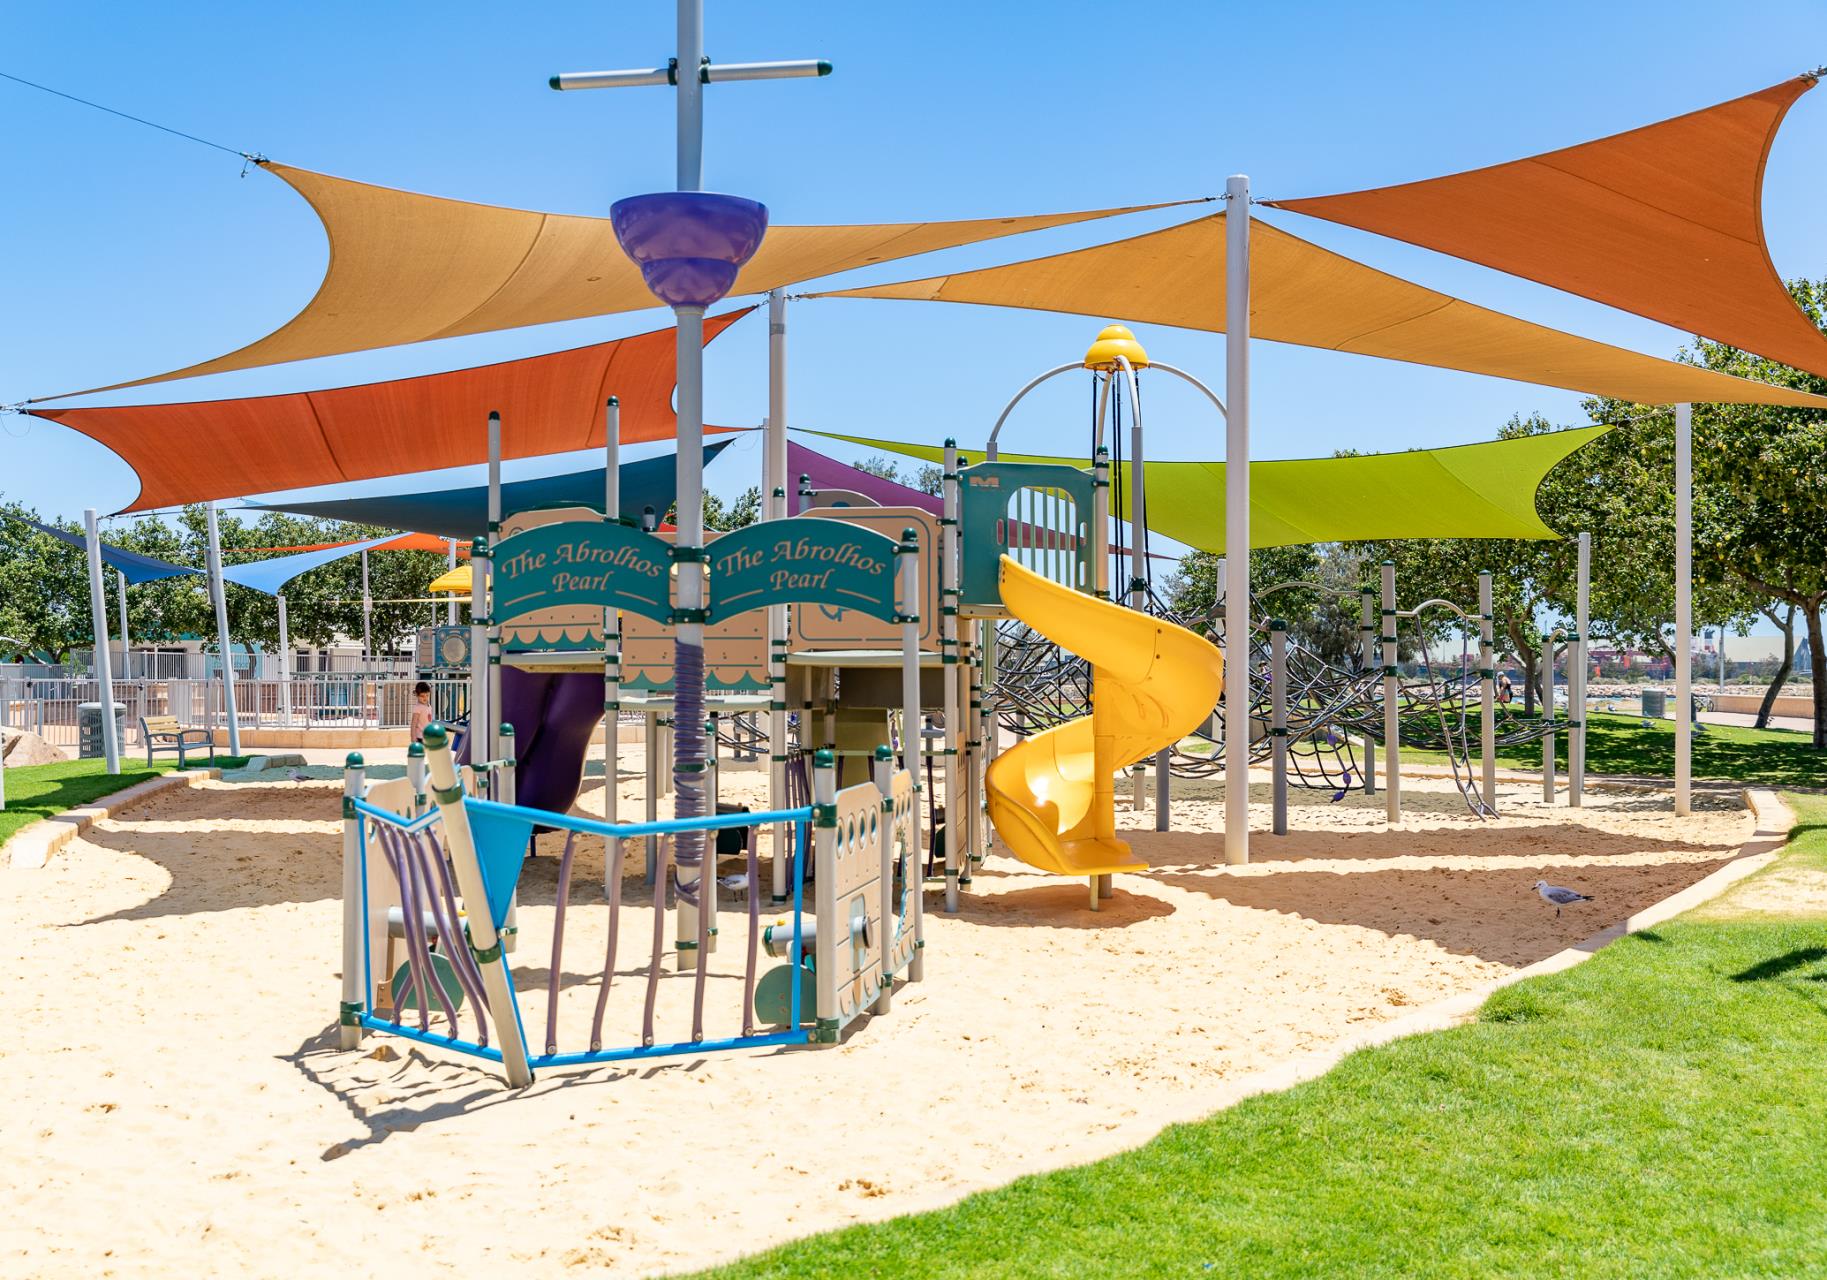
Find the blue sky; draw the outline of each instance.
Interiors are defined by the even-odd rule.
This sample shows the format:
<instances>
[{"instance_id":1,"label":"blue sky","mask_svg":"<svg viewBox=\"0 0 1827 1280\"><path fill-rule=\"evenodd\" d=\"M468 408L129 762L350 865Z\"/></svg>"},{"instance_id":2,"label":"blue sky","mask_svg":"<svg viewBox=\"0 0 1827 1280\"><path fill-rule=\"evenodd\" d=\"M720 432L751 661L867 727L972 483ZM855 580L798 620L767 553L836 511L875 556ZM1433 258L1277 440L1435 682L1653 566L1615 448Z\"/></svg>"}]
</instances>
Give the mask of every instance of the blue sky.
<instances>
[{"instance_id":1,"label":"blue sky","mask_svg":"<svg viewBox=\"0 0 1827 1280\"><path fill-rule=\"evenodd\" d=\"M1249 172L1258 197L1309 195L1432 176L1589 139L1750 92L1827 61L1827 6L1776 0L1745 8L1683 3L1164 5L1122 9L1082 3L754 4L706 0L707 52L718 61L824 56L837 66L829 79L711 87L708 93L707 186L763 199L778 222L891 221L1075 209L1217 193L1230 172ZM672 101L667 89L558 94L545 87L551 72L661 63L674 49L670 2L622 4L19 5L8 16L0 68L226 144L334 174L462 199L600 215L615 197L672 185ZM223 353L277 327L309 299L324 269L326 243L310 209L279 182L223 154L0 81L0 156L12 188L0 209L7 303L0 311L0 403L144 375ZM1006 398L1033 374L1079 354L1098 326L1090 319L868 300L794 305L791 390L794 424L906 439L980 441ZM1263 342L1254 353L1254 454L1265 459L1487 439L1514 412L1583 422L1576 394ZM304 363L95 398L120 403L289 391L420 373L578 345L666 324L656 310ZM1269 210L1268 221L1374 265L1525 318L1655 354L1672 355L1686 334L1395 242ZM138 485L108 451L48 422L0 417L0 492L61 516L126 505ZM1770 156L1764 217L1779 272L1827 275L1827 94L1800 100ZM708 417L732 425L754 425L765 410L765 327L756 316L718 340L708 361ZM1095 224L852 273L850 283L1001 262L1146 230L1185 214ZM1221 457L1222 425L1197 401L1165 382L1149 394L1151 457ZM1004 434L1009 448L1045 448L1085 426L1084 387L1067 380L1029 401ZM1138 334L1159 357L1222 382L1222 338L1144 327ZM759 451L744 441L712 467L711 487L729 494L759 479ZM567 458L523 464L509 475L566 469Z\"/></svg>"}]
</instances>

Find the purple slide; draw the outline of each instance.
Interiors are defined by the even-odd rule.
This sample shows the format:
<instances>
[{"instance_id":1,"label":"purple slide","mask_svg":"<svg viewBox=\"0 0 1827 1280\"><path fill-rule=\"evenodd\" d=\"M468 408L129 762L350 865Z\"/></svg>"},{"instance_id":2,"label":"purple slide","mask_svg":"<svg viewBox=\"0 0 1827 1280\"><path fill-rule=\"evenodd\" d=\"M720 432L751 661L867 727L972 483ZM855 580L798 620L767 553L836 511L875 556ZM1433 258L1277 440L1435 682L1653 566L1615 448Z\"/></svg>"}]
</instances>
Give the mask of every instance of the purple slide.
<instances>
[{"instance_id":1,"label":"purple slide","mask_svg":"<svg viewBox=\"0 0 1827 1280\"><path fill-rule=\"evenodd\" d=\"M513 726L516 767L516 802L521 805L561 813L568 812L580 792L586 754L604 714L604 680L599 673L545 673L502 666L503 721ZM459 759L468 763L468 736Z\"/></svg>"}]
</instances>

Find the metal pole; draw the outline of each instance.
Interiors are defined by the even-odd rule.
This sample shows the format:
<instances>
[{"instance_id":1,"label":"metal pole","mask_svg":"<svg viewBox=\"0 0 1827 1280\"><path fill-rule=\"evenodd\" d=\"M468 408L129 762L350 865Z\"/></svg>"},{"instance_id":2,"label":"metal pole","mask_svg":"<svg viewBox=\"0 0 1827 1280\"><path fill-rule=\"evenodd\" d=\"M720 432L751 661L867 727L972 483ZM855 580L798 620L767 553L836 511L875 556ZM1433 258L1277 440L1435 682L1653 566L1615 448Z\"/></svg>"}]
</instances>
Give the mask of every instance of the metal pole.
<instances>
[{"instance_id":1,"label":"metal pole","mask_svg":"<svg viewBox=\"0 0 1827 1280\"><path fill-rule=\"evenodd\" d=\"M1249 179L1237 174L1227 179L1226 298L1226 470L1225 741L1225 858L1228 865L1249 862L1248 781L1251 701L1249 663L1251 634L1249 569L1250 533L1249 434L1250 240Z\"/></svg>"},{"instance_id":2,"label":"metal pole","mask_svg":"<svg viewBox=\"0 0 1827 1280\"><path fill-rule=\"evenodd\" d=\"M346 1051L358 1048L364 1031L359 1020L371 993L365 992L362 960L365 935L368 925L363 912L360 842L360 826L369 819L354 810L350 801L366 798L364 759L353 751L346 756L343 793L344 807L341 855L342 963L339 1047Z\"/></svg>"},{"instance_id":3,"label":"metal pole","mask_svg":"<svg viewBox=\"0 0 1827 1280\"><path fill-rule=\"evenodd\" d=\"M678 73L676 79L676 112L677 188L682 191L699 191L703 185L703 95L699 69L703 62L703 17L702 0L677 0L677 43Z\"/></svg>"},{"instance_id":4,"label":"metal pole","mask_svg":"<svg viewBox=\"0 0 1827 1280\"><path fill-rule=\"evenodd\" d=\"M115 776L120 773L120 744L115 716L112 671L108 649L109 637L96 509L89 508L84 513L94 642L94 670L99 692L102 736L106 771Z\"/></svg>"},{"instance_id":5,"label":"metal pole","mask_svg":"<svg viewBox=\"0 0 1827 1280\"><path fill-rule=\"evenodd\" d=\"M456 594L450 593L446 606L446 625L456 625L458 621L458 607ZM457 540L451 537L448 541L447 560L447 566L449 570L454 570L457 564Z\"/></svg>"},{"instance_id":6,"label":"metal pole","mask_svg":"<svg viewBox=\"0 0 1827 1280\"><path fill-rule=\"evenodd\" d=\"M764 519L775 520L787 517L787 400L786 385L787 335L786 298L778 288L768 294L769 409L764 432ZM789 644L789 617L787 605L773 605L767 609L770 700L768 714L770 808L785 810L788 762L786 687L786 657ZM793 824L779 824L774 831L770 857L771 903L782 906L787 900L789 854L795 831ZM918 725L913 730L916 743L907 766L918 774Z\"/></svg>"},{"instance_id":7,"label":"metal pole","mask_svg":"<svg viewBox=\"0 0 1827 1280\"><path fill-rule=\"evenodd\" d=\"M613 827L619 820L619 739L621 646L619 612L613 609L603 611L604 690L604 808L605 822ZM619 397L608 396L605 407L605 467L604 520L606 524L618 523L620 515L619 462ZM621 874L622 857L619 839L607 838L605 846L604 883L605 893L611 893Z\"/></svg>"},{"instance_id":8,"label":"metal pole","mask_svg":"<svg viewBox=\"0 0 1827 1280\"><path fill-rule=\"evenodd\" d=\"M487 424L487 535L490 558L487 563L488 572L478 582L474 577L471 585L488 587L485 603L488 642L485 651L487 695L486 702L487 717L476 737L477 727L472 713L472 740L483 747L485 760L503 759L500 728L502 712L501 635L495 616L493 593L493 553L501 535L502 509L501 477L503 442L501 415L498 411L490 411ZM479 763L472 748L471 763ZM477 558L472 553L472 573ZM482 597L472 596L472 612L475 600Z\"/></svg>"},{"instance_id":9,"label":"metal pole","mask_svg":"<svg viewBox=\"0 0 1827 1280\"><path fill-rule=\"evenodd\" d=\"M1556 773L1553 688L1553 667L1554 645L1552 632L1542 632L1540 642L1541 693L1544 723L1549 727L1543 737L1542 779L1544 804L1553 804Z\"/></svg>"},{"instance_id":10,"label":"metal pole","mask_svg":"<svg viewBox=\"0 0 1827 1280\"><path fill-rule=\"evenodd\" d=\"M1675 667L1676 677L1674 806L1677 817L1691 812L1691 750L1692 520L1692 405L1684 402L1675 407L1675 503L1676 507L1675 586Z\"/></svg>"},{"instance_id":11,"label":"metal pole","mask_svg":"<svg viewBox=\"0 0 1827 1280\"><path fill-rule=\"evenodd\" d=\"M127 581L123 572L117 570L117 593L120 617L122 655L121 678L130 681L132 677L128 610Z\"/></svg>"},{"instance_id":12,"label":"metal pole","mask_svg":"<svg viewBox=\"0 0 1827 1280\"><path fill-rule=\"evenodd\" d=\"M364 663L371 662L373 655L371 628L372 600L370 587L368 550L362 550L361 555L362 595L363 599L363 643Z\"/></svg>"},{"instance_id":13,"label":"metal pole","mask_svg":"<svg viewBox=\"0 0 1827 1280\"><path fill-rule=\"evenodd\" d=\"M1482 800L1485 807L1493 813L1496 808L1494 624L1494 581L1491 571L1480 571L1479 576L1481 745Z\"/></svg>"},{"instance_id":14,"label":"metal pole","mask_svg":"<svg viewBox=\"0 0 1827 1280\"><path fill-rule=\"evenodd\" d=\"M229 755L240 756L239 726L235 699L234 676L222 566L216 501L211 500L206 505L207 531L207 562L209 585L215 610L228 737Z\"/></svg>"},{"instance_id":15,"label":"metal pole","mask_svg":"<svg viewBox=\"0 0 1827 1280\"><path fill-rule=\"evenodd\" d=\"M901 601L903 657L902 684L902 738L904 766L913 784L913 816L910 825L910 846L905 853L906 899L913 914L914 953L910 965L909 980L916 981L923 979L923 892L916 878L922 878L925 866L919 817L923 787L919 760L924 745L921 730L919 615L920 604L918 530L909 526L898 545ZM885 912L882 923L885 933L890 921Z\"/></svg>"},{"instance_id":16,"label":"metal pole","mask_svg":"<svg viewBox=\"0 0 1827 1280\"><path fill-rule=\"evenodd\" d=\"M1581 531L1577 542L1576 631L1568 661L1569 705L1569 803L1571 807L1582 807L1585 776L1585 762L1589 713L1586 694L1588 668L1591 534Z\"/></svg>"},{"instance_id":17,"label":"metal pole","mask_svg":"<svg viewBox=\"0 0 1827 1280\"><path fill-rule=\"evenodd\" d=\"M692 819L706 813L702 753L704 683L702 673L704 586L703 565L697 558L703 546L702 407L703 384L702 345L704 307L680 306L676 308L677 421L675 558L677 562L676 599L682 620L675 629L675 708L673 742L676 819ZM703 879L704 832L691 830L677 835L673 870L681 890L676 916L679 969L696 968L697 908L685 899ZM685 185L687 95L682 74L680 89L681 187ZM680 0L681 62L685 65L686 44L687 10L699 11L698 0ZM697 669L695 678L687 674L688 665ZM685 660L688 651L696 651L695 660Z\"/></svg>"},{"instance_id":18,"label":"metal pole","mask_svg":"<svg viewBox=\"0 0 1827 1280\"><path fill-rule=\"evenodd\" d=\"M1365 584L1360 591L1360 615L1361 667L1366 674L1378 668L1378 646L1376 588ZM1363 793L1368 796L1375 796L1377 771L1376 756L1377 747L1373 734L1366 728L1363 734Z\"/></svg>"},{"instance_id":19,"label":"metal pole","mask_svg":"<svg viewBox=\"0 0 1827 1280\"><path fill-rule=\"evenodd\" d=\"M941 750L945 796L944 863L944 903L947 913L957 911L961 871L960 834L964 828L958 750L962 738L963 716L959 686L960 668L958 628L959 575L957 565L959 507L958 456L955 441L948 439L944 447L943 496L941 531L941 672L945 706L945 733Z\"/></svg>"},{"instance_id":20,"label":"metal pole","mask_svg":"<svg viewBox=\"0 0 1827 1280\"><path fill-rule=\"evenodd\" d=\"M1286 835L1288 830L1288 744L1286 660L1287 656L1287 634L1285 620L1273 618L1270 622L1271 669L1271 722L1273 779L1272 790L1273 808L1272 831L1274 835Z\"/></svg>"},{"instance_id":21,"label":"metal pole","mask_svg":"<svg viewBox=\"0 0 1827 1280\"><path fill-rule=\"evenodd\" d=\"M289 638L287 603L284 592L276 593L279 637L279 655L280 701L283 724L289 727L292 719L292 691L291 670L292 654Z\"/></svg>"},{"instance_id":22,"label":"metal pole","mask_svg":"<svg viewBox=\"0 0 1827 1280\"><path fill-rule=\"evenodd\" d=\"M1395 567L1393 561L1384 561L1381 567L1382 595L1383 704L1386 819L1392 825L1401 821L1400 795L1401 787L1399 758L1400 744L1400 691L1396 626Z\"/></svg>"}]
</instances>

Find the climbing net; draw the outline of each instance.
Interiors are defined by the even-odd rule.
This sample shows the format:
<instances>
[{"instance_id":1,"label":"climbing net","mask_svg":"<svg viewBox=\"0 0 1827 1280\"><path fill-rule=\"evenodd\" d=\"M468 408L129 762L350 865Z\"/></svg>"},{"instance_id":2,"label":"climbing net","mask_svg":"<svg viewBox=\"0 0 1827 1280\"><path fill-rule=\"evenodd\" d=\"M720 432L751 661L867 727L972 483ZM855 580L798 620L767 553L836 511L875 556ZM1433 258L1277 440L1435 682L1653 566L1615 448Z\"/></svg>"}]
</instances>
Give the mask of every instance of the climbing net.
<instances>
[{"instance_id":1,"label":"climbing net","mask_svg":"<svg viewBox=\"0 0 1827 1280\"><path fill-rule=\"evenodd\" d=\"M1366 781L1365 751L1379 748L1385 732L1385 674L1380 668L1327 661L1289 633L1285 653L1288 775L1293 786L1333 792L1335 801ZM1490 815L1479 790L1477 730L1470 717L1481 696L1474 635L1466 614L1443 601L1430 601L1405 615L1417 662L1394 682L1401 745L1447 756L1456 786L1474 814ZM1091 666L1016 620L996 623L996 668L989 699L1002 728L1024 737L1090 712ZM1253 596L1250 654L1250 757L1252 764L1268 761L1273 753L1271 676L1273 660L1267 609ZM1168 753L1175 777L1210 778L1224 771L1223 717L1215 713ZM1194 615L1175 612L1151 589L1149 612L1223 645L1225 624L1219 607ZM1518 719L1499 707L1494 739L1499 748L1540 740L1552 727L1543 721ZM1426 615L1439 606L1459 615L1459 654L1437 649L1449 627Z\"/></svg>"}]
</instances>

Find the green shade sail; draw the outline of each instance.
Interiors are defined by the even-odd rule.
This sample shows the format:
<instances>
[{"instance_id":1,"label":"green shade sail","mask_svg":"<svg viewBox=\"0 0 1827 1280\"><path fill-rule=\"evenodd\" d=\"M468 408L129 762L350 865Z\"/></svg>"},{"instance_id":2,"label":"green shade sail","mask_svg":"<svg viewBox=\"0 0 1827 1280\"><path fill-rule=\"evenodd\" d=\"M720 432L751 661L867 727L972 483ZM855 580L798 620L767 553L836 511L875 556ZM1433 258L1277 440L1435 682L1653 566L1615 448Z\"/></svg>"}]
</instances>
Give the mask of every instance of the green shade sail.
<instances>
[{"instance_id":1,"label":"green shade sail","mask_svg":"<svg viewBox=\"0 0 1827 1280\"><path fill-rule=\"evenodd\" d=\"M1535 510L1535 494L1548 472L1573 452L1612 428L1596 426L1454 447L1357 456L1251 462L1251 547L1406 538L1472 538L1548 540L1561 536L1542 522ZM1143 463L1149 528L1189 546L1219 554L1225 553L1225 463L1152 461ZM933 463L943 460L943 448L837 433L811 433ZM1086 459L1003 453L997 462L1086 465ZM1128 493L1123 466L1113 467L1113 493ZM961 449L961 457L980 462L982 449Z\"/></svg>"}]
</instances>

